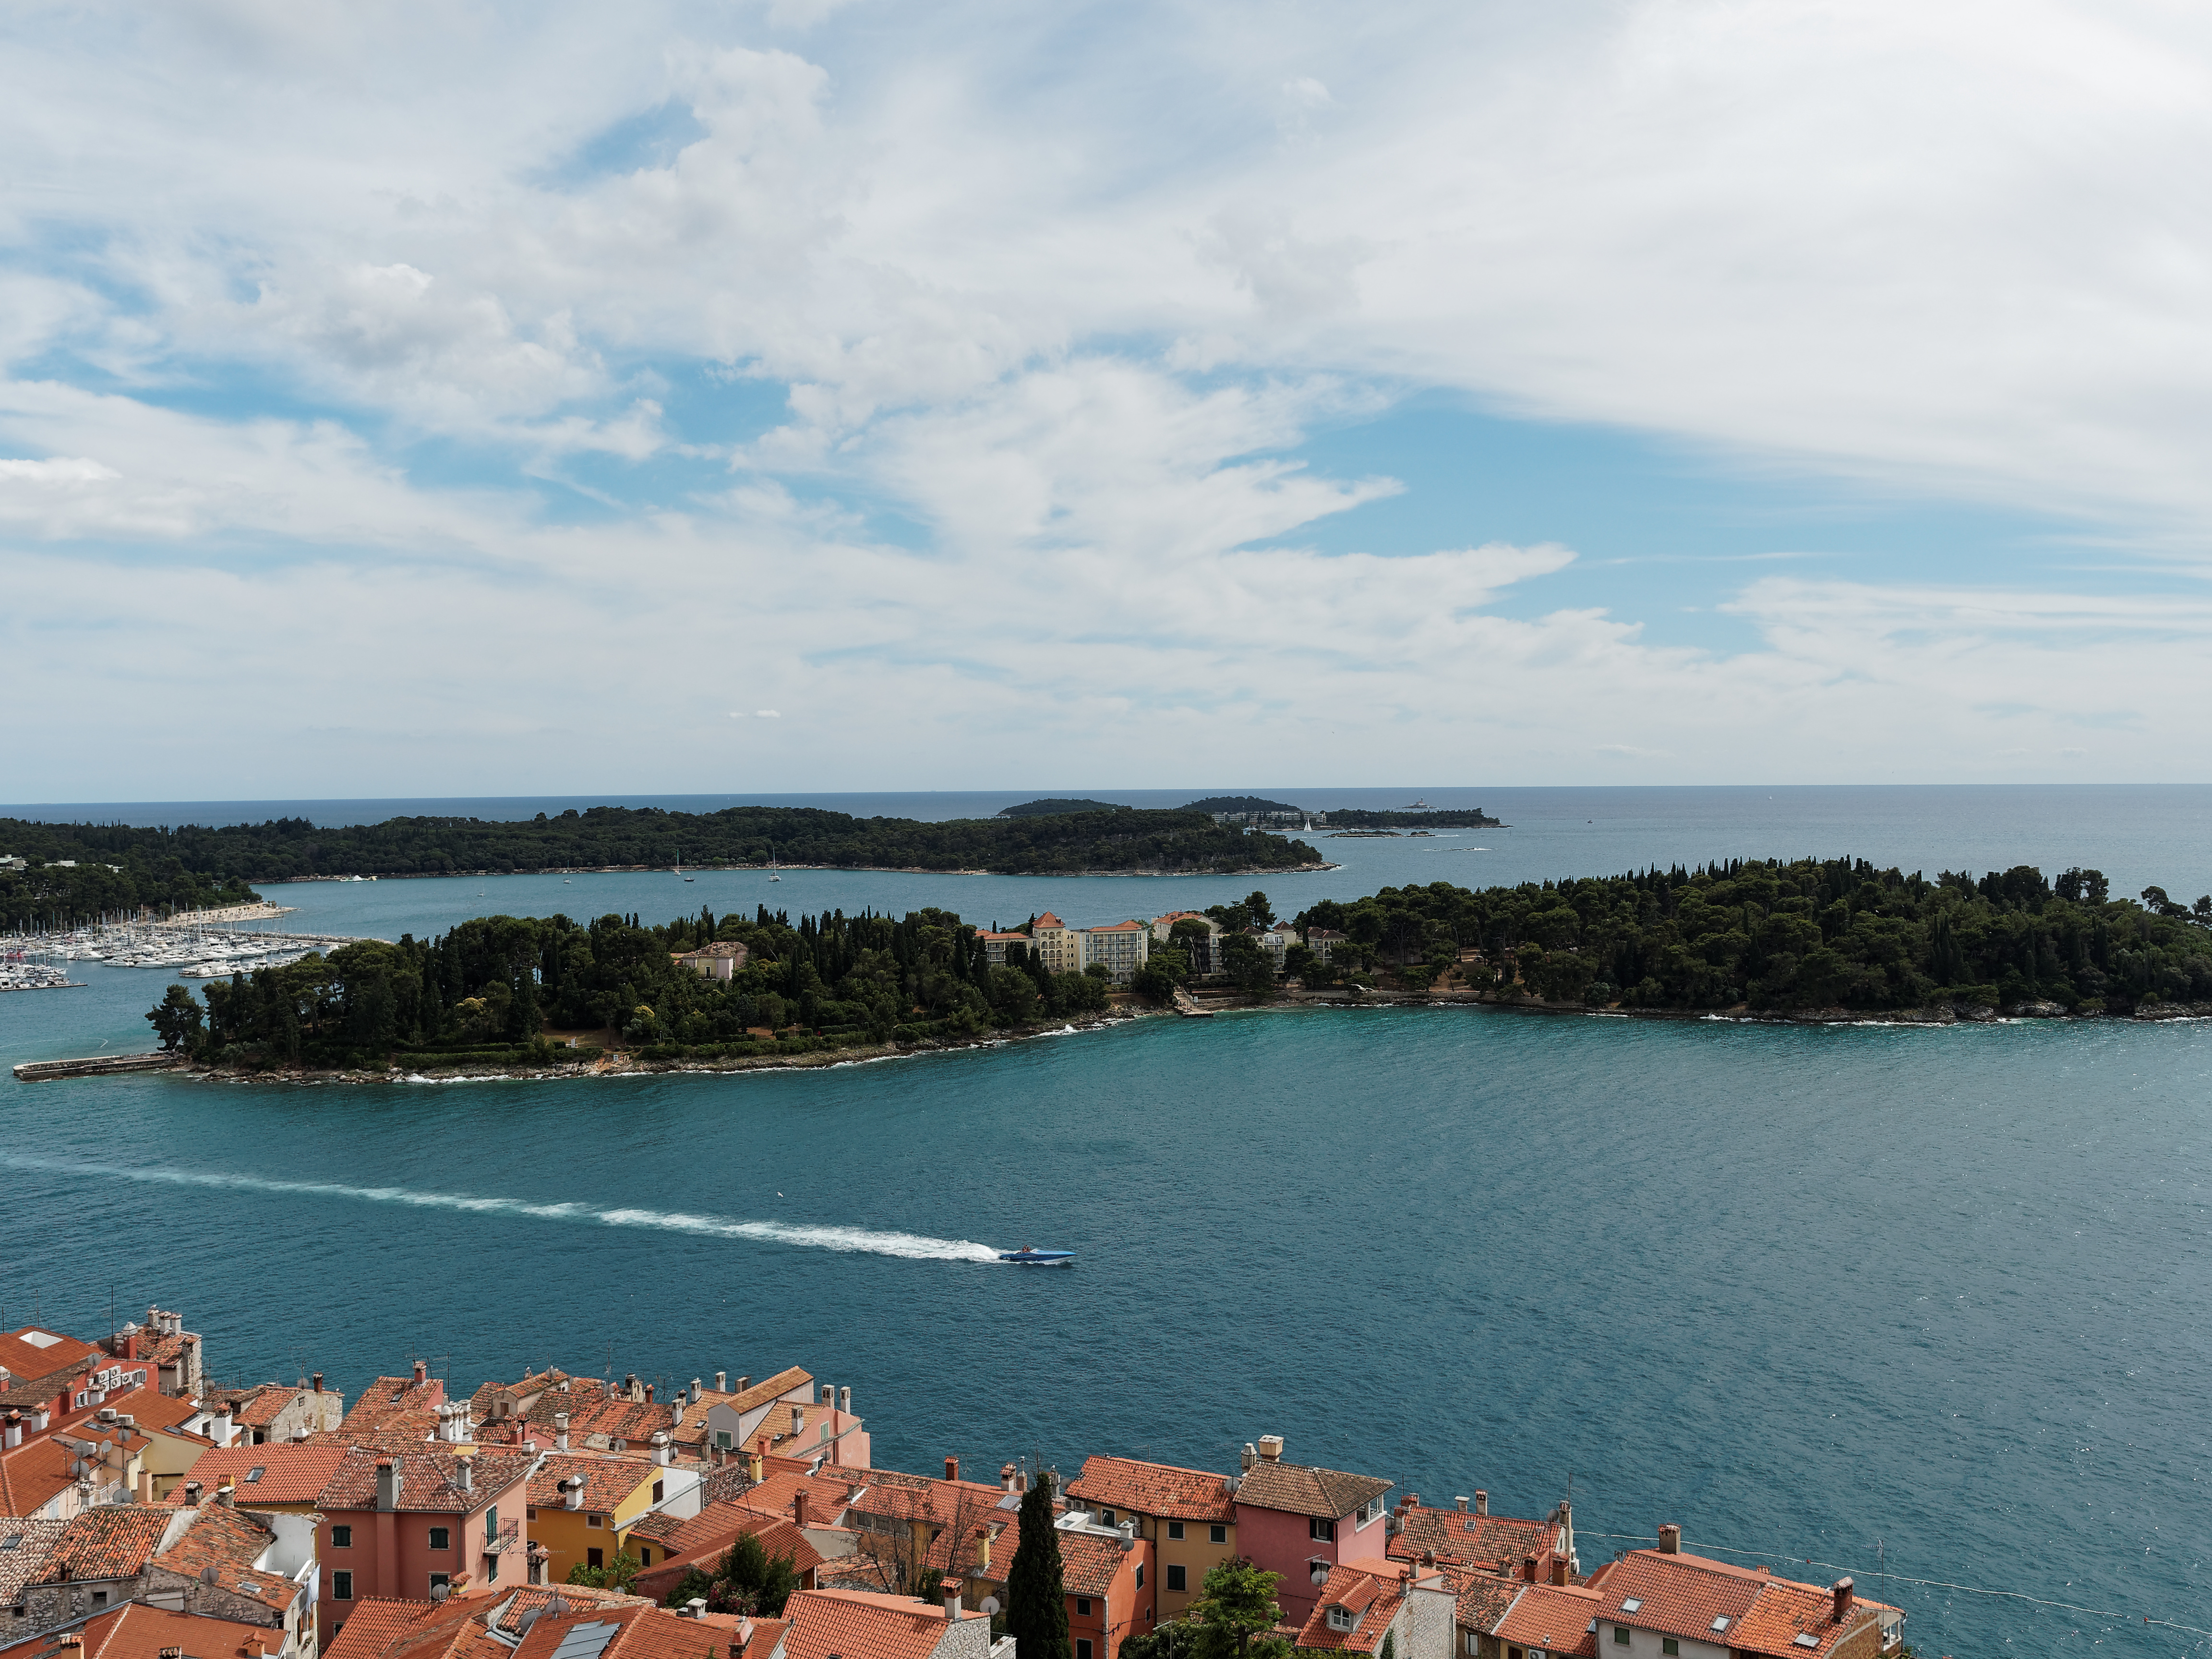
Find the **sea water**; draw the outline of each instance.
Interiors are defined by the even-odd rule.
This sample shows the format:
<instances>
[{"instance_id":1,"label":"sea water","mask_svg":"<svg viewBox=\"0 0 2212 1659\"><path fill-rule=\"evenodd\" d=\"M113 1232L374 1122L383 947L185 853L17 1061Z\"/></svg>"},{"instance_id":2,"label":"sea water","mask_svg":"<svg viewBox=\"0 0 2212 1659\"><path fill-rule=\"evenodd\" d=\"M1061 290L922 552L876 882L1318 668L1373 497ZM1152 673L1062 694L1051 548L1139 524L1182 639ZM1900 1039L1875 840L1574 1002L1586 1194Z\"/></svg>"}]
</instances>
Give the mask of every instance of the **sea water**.
<instances>
[{"instance_id":1,"label":"sea water","mask_svg":"<svg viewBox=\"0 0 2212 1659\"><path fill-rule=\"evenodd\" d=\"M2140 1620L2212 1628L2204 1595L2210 1030L2197 1022L1805 1029L1412 1008L1237 1013L794 1073L310 1087L128 1077L0 1088L0 1321L94 1332L155 1301L185 1312L223 1381L325 1371L349 1392L422 1356L461 1388L548 1364L679 1386L719 1370L761 1376L790 1363L853 1390L883 1465L922 1471L1112 1451L1227 1470L1243 1443L1279 1432L1292 1459L1382 1474L1432 1504L1485 1487L1498 1512L1541 1515L1571 1488L1585 1567L1676 1521L1691 1547L1823 1582L1850 1571L1863 1593L1902 1605L1923 1652L2185 1652L2205 1639ZM485 909L677 912L708 897L669 874L591 878L605 902L577 905L556 877L278 888L318 925L422 934ZM902 909L946 889L991 893L1002 921L1048 903L1077 918L1134 911L1216 883L1120 881L1017 883L797 872L772 902ZM86 963L88 989L0 996L0 1055L14 1060L146 1044L143 1013L167 976ZM1019 1270L987 1258L1025 1243L1079 1251L1072 1271ZM1673 860L1663 830L1589 866ZM2194 854L2180 833L2130 855L2168 873ZM1367 890L1383 863L1348 864L1313 890ZM2120 832L2065 860L2124 867ZM1337 842L1331 848L1411 858L1406 843Z\"/></svg>"}]
</instances>

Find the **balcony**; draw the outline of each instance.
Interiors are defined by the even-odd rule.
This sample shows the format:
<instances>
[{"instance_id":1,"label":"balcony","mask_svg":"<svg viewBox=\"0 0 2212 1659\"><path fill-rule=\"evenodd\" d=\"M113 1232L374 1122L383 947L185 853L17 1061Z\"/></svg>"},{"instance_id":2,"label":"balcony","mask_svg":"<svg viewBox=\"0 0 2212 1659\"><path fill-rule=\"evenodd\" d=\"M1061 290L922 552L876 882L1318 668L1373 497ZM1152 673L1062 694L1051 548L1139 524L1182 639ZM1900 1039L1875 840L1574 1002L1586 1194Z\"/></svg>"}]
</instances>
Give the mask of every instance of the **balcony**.
<instances>
[{"instance_id":1,"label":"balcony","mask_svg":"<svg viewBox=\"0 0 2212 1659\"><path fill-rule=\"evenodd\" d=\"M501 1521L497 1534L485 1537L483 1547L484 1554L503 1554L523 1547L524 1540L520 1535L519 1520L510 1518Z\"/></svg>"}]
</instances>

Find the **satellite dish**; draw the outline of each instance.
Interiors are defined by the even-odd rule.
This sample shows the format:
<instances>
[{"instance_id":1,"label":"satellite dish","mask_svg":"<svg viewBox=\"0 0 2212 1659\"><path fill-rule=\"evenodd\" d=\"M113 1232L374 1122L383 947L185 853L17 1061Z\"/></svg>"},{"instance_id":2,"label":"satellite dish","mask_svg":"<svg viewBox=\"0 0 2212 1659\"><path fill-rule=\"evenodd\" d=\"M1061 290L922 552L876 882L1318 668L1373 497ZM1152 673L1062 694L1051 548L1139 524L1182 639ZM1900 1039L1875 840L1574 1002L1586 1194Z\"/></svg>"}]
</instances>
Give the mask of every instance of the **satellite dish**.
<instances>
[{"instance_id":1,"label":"satellite dish","mask_svg":"<svg viewBox=\"0 0 2212 1659\"><path fill-rule=\"evenodd\" d=\"M1324 1561L1317 1559L1312 1563L1310 1577L1312 1583L1317 1587L1323 1585L1327 1581L1329 1571L1328 1564Z\"/></svg>"}]
</instances>

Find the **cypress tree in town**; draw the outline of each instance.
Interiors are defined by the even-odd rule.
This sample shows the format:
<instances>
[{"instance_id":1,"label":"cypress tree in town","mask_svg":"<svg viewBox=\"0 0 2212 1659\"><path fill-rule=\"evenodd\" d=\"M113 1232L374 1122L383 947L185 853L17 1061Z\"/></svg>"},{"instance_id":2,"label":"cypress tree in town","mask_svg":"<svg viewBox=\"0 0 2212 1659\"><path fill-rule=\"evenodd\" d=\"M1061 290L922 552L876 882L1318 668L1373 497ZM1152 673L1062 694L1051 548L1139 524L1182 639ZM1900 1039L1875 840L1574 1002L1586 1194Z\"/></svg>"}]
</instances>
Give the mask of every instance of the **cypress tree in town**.
<instances>
[{"instance_id":1,"label":"cypress tree in town","mask_svg":"<svg viewBox=\"0 0 2212 1659\"><path fill-rule=\"evenodd\" d=\"M1024 1498L1019 1511L1019 1541L1008 1571L1007 1632L1017 1639L1016 1659L1070 1659L1072 1650L1068 1632L1062 1563L1054 1519L1051 1478L1042 1473Z\"/></svg>"}]
</instances>

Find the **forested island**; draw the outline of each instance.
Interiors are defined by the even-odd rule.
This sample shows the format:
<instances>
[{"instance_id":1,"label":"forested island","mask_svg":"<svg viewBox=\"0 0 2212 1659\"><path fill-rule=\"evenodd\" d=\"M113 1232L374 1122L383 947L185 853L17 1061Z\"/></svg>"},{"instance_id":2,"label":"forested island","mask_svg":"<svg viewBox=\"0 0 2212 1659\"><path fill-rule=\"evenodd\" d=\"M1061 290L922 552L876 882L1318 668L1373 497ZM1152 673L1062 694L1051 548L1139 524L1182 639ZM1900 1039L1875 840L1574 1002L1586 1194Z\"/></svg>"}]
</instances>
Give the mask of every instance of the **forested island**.
<instances>
[{"instance_id":1,"label":"forested island","mask_svg":"<svg viewBox=\"0 0 2212 1659\"><path fill-rule=\"evenodd\" d=\"M750 917L701 913L658 927L613 914L582 926L562 915L540 920L501 915L467 921L434 940L360 941L289 965L206 982L200 997L177 983L148 1016L165 1046L209 1066L250 1072L278 1067L447 1069L589 1064L617 1048L647 1063L782 1060L854 1048L970 1041L983 1035L1100 1014L1109 1006L1104 969L1053 975L1035 955L994 965L972 925L952 913L927 908L896 921L871 914L789 916L760 908ZM726 980L703 976L677 957L714 945L742 947L741 963Z\"/></svg>"},{"instance_id":2,"label":"forested island","mask_svg":"<svg viewBox=\"0 0 2212 1659\"><path fill-rule=\"evenodd\" d=\"M245 884L346 876L398 877L615 868L791 865L926 871L977 870L1005 874L1244 873L1322 867L1322 857L1305 842L1215 823L1202 812L1119 808L937 823L853 816L815 809L739 806L702 815L645 808L599 807L513 823L457 817L398 817L370 826L320 827L298 817L215 828L40 823L0 818L0 853L25 859L27 866L0 876L0 899L12 924L51 918L67 923L137 903L244 902ZM108 864L122 866L123 883L109 879Z\"/></svg>"},{"instance_id":3,"label":"forested island","mask_svg":"<svg viewBox=\"0 0 2212 1659\"><path fill-rule=\"evenodd\" d=\"M2051 880L2030 866L1982 875L1945 871L1933 879L1848 860L1744 861L1474 890L1445 884L1392 889L1348 904L1328 900L1305 909L1296 924L1343 933L1350 941L1309 971L1316 987L1376 967L1415 989L1448 974L1486 997L1652 1011L1838 1009L1864 1014L1949 1005L2083 1013L2138 1012L2163 1004L2212 1003L2212 895L2185 906L2154 885L2136 898L2113 897L2101 872L2074 867Z\"/></svg>"},{"instance_id":4,"label":"forested island","mask_svg":"<svg viewBox=\"0 0 2212 1659\"><path fill-rule=\"evenodd\" d=\"M1310 905L1292 923L1300 939L1277 965L1258 941L1275 919L1264 891L1205 913L1224 931L1213 988L1255 1003L1368 994L1668 1014L1712 1011L1875 1017L1902 1011L2016 1009L2046 1014L2136 1014L2212 1002L2212 895L2185 907L2156 887L2117 899L2095 869L1920 875L1840 860L1746 861L1475 890L1440 883ZM222 1069L548 1066L594 1062L617 1047L650 1064L773 1063L842 1050L941 1045L1103 1014L1114 999L1103 969L1054 974L1018 943L994 964L975 924L945 910L791 917L761 908L751 917L699 915L652 927L632 916L473 919L434 940L367 941L192 991L174 984L149 1016L167 1048ZM1188 916L1136 977L1136 994L1163 1005L1193 979L1189 944L1207 929ZM733 958L728 978L704 977L678 957L717 945ZM1311 931L1331 936L1324 960Z\"/></svg>"}]
</instances>

